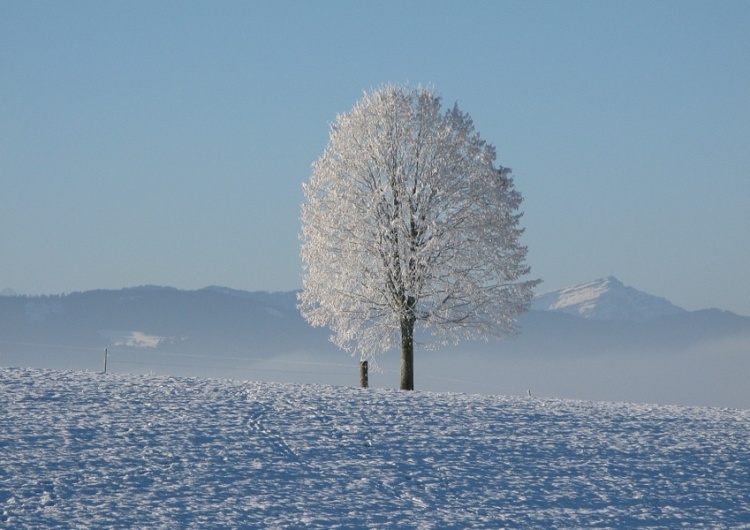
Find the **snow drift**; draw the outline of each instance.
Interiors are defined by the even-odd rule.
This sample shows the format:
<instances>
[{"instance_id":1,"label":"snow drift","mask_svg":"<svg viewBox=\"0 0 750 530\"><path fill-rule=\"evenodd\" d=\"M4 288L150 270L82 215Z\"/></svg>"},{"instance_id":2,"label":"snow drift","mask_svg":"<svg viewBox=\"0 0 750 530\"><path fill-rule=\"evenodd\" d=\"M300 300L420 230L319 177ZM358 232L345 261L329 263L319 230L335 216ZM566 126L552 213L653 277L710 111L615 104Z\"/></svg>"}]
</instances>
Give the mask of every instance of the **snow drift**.
<instances>
[{"instance_id":1,"label":"snow drift","mask_svg":"<svg viewBox=\"0 0 750 530\"><path fill-rule=\"evenodd\" d=\"M736 410L374 390L339 387L0 368L0 528L382 528L750 528L750 411Z\"/></svg>"}]
</instances>

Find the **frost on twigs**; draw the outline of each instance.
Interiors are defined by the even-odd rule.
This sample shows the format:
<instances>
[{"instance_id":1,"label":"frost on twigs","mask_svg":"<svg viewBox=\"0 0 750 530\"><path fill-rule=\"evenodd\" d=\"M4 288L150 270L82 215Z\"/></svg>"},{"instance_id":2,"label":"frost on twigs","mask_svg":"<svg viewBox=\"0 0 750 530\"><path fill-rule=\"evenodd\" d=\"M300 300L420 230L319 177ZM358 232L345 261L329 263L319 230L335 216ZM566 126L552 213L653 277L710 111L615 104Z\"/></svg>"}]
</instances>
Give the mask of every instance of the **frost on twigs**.
<instances>
[{"instance_id":1,"label":"frost on twigs","mask_svg":"<svg viewBox=\"0 0 750 530\"><path fill-rule=\"evenodd\" d=\"M299 297L301 312L312 325L330 327L335 344L368 360L400 343L405 348L404 336L412 346L415 323L428 329L434 344L454 343L460 339L507 335L515 331L515 317L528 308L536 280L521 280L530 271L525 262L526 248L518 243L523 230L519 225L522 196L515 190L510 170L495 164L495 148L475 133L471 117L454 106L443 113L440 99L429 89L388 85L365 95L350 112L339 115L331 127L329 144L314 165L309 182L304 185L305 201L302 207L302 256L304 264L304 288Z\"/></svg>"}]
</instances>

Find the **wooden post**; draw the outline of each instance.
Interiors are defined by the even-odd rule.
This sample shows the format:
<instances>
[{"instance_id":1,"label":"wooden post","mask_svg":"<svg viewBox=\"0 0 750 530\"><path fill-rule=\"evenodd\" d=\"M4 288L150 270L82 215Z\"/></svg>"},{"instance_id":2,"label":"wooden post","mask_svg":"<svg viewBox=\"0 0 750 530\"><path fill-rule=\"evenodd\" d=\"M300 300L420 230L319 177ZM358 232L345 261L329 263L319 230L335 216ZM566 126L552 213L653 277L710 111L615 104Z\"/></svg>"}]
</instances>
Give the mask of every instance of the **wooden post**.
<instances>
[{"instance_id":1,"label":"wooden post","mask_svg":"<svg viewBox=\"0 0 750 530\"><path fill-rule=\"evenodd\" d=\"M360 361L360 388L368 388L369 384L368 377L368 361Z\"/></svg>"},{"instance_id":2,"label":"wooden post","mask_svg":"<svg viewBox=\"0 0 750 530\"><path fill-rule=\"evenodd\" d=\"M107 371L107 364L108 352L107 348L105 348L104 355L104 373L108 372Z\"/></svg>"}]
</instances>

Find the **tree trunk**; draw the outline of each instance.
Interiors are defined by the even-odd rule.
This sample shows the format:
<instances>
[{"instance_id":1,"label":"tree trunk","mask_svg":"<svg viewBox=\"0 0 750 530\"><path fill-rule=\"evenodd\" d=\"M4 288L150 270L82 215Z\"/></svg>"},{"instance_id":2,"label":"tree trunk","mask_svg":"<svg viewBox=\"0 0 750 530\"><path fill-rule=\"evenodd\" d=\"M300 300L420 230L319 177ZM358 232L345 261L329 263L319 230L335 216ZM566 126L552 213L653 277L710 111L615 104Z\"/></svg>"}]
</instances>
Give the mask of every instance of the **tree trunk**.
<instances>
[{"instance_id":1,"label":"tree trunk","mask_svg":"<svg viewBox=\"0 0 750 530\"><path fill-rule=\"evenodd\" d=\"M400 390L414 390L414 334L415 318L412 316L402 316L401 321L401 340L402 346L401 369L401 379Z\"/></svg>"}]
</instances>

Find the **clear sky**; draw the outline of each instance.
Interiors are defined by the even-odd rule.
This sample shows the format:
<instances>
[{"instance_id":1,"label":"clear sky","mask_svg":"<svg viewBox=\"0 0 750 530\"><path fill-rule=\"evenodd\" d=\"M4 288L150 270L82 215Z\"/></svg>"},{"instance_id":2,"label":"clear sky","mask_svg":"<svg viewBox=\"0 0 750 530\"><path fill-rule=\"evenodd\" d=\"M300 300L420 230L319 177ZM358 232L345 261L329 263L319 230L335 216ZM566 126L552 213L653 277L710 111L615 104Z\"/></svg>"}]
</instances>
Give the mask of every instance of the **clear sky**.
<instances>
[{"instance_id":1,"label":"clear sky","mask_svg":"<svg viewBox=\"0 0 750 530\"><path fill-rule=\"evenodd\" d=\"M329 122L355 104L363 92L389 82L433 85L449 106L456 102L474 118L478 132L498 149L498 163L513 169L518 190L524 195L524 238L533 275L544 279L540 293L612 274L625 283L690 309L718 307L750 316L750 2L746 1L405 1L222 1L0 1L0 286L25 294L49 294L153 284L189 289L218 285L247 290L289 290L301 287L299 244L301 186L327 142Z\"/></svg>"}]
</instances>

